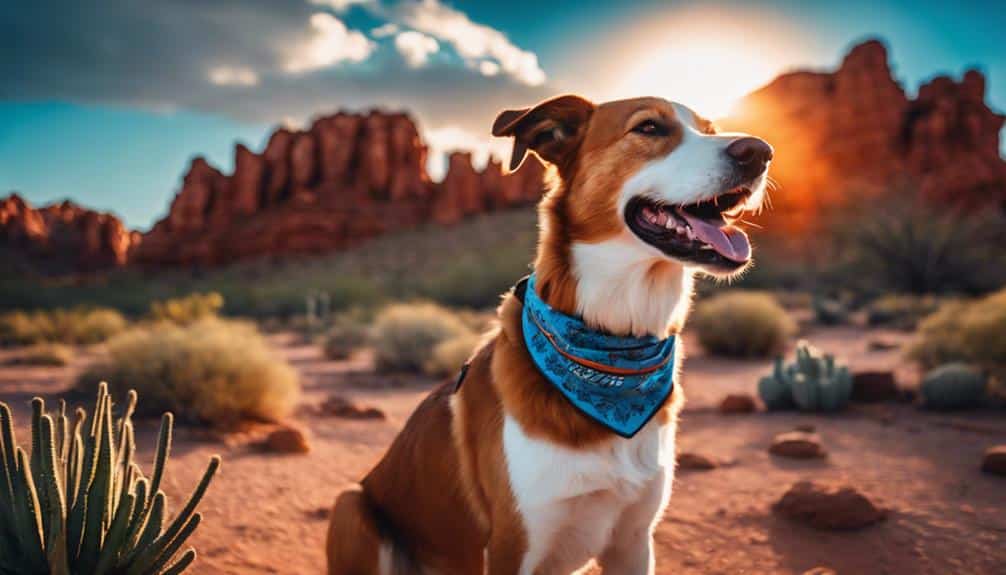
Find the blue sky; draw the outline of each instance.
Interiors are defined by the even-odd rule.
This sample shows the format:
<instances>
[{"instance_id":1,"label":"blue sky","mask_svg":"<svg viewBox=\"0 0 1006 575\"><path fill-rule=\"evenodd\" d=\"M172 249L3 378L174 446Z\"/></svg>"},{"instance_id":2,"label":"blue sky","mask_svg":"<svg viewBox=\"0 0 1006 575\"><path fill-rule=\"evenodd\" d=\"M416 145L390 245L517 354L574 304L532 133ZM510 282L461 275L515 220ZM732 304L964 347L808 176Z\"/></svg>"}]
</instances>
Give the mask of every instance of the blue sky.
<instances>
[{"instance_id":1,"label":"blue sky","mask_svg":"<svg viewBox=\"0 0 1006 575\"><path fill-rule=\"evenodd\" d=\"M13 4L0 17L0 36L14 40L14 48L0 53L0 195L15 189L36 205L66 198L123 216L131 227L146 228L164 214L191 156L201 154L226 171L231 168L234 143L241 142L258 151L275 124L301 125L317 114L376 106L412 110L432 145L432 172L439 174L439 154L453 148L472 148L483 154L502 149L485 135L498 109L527 104L557 92L575 91L599 99L646 90L699 107L707 97L739 95L782 71L804 67L833 68L851 44L868 37L882 37L889 46L895 75L912 94L920 82L942 72L957 77L967 68L978 67L988 76L988 100L996 111L1006 111L1006 53L1001 44L1006 12L994 2L782 2L614 2L603 0L552 3L427 0L406 3L381 0L167 0L163 2L48 0ZM697 59L709 58L709 66L689 67ZM688 46L688 58L677 57Z\"/></svg>"}]
</instances>

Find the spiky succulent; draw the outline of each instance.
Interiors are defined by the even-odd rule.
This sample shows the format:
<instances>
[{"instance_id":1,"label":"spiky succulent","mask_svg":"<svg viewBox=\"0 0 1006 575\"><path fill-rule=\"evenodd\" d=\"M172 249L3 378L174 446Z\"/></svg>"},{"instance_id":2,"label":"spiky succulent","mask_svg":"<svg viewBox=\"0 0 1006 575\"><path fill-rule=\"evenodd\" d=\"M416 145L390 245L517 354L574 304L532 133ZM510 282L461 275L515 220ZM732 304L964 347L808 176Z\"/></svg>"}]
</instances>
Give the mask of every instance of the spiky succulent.
<instances>
[{"instance_id":1,"label":"spiky succulent","mask_svg":"<svg viewBox=\"0 0 1006 575\"><path fill-rule=\"evenodd\" d=\"M147 479L134 461L135 444L132 417L138 396L131 390L122 415L113 421L112 402L104 382L99 387L94 415L88 425L85 410L77 408L72 425L62 399L57 414L47 414L42 398L34 398L31 427L32 441L29 452L17 445L10 408L0 401L0 575L173 575L183 572L196 558L192 547L180 554L179 549L200 523L201 515L195 511L220 463L219 456L213 456L206 471L186 504L168 524L167 499L160 485L170 450L173 421L170 412L163 415L152 476Z\"/></svg>"},{"instance_id":2,"label":"spiky succulent","mask_svg":"<svg viewBox=\"0 0 1006 575\"><path fill-rule=\"evenodd\" d=\"M790 364L784 364L782 358L777 358L772 374L763 377L759 382L759 393L768 410L785 409L795 406L804 411L836 411L844 408L848 401L852 390L852 377L846 366L836 366L834 355L822 353L806 342L802 341L797 344L796 361Z\"/></svg>"}]
</instances>

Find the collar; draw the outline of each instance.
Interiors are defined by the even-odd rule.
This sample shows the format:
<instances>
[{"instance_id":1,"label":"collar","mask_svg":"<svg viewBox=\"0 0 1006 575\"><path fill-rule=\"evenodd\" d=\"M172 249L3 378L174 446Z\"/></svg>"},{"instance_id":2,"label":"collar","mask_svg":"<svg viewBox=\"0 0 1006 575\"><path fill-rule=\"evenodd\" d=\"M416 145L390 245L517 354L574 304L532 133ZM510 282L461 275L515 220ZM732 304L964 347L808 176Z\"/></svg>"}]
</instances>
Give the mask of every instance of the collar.
<instances>
[{"instance_id":1,"label":"collar","mask_svg":"<svg viewBox=\"0 0 1006 575\"><path fill-rule=\"evenodd\" d=\"M657 413L673 389L675 336L662 339L654 337L623 337L590 328L580 318L568 315L552 308L539 297L535 288L535 274L518 282L514 292L522 302L522 329L525 345L535 365L548 382L561 392L570 403L585 415L622 437L631 438Z\"/></svg>"}]
</instances>

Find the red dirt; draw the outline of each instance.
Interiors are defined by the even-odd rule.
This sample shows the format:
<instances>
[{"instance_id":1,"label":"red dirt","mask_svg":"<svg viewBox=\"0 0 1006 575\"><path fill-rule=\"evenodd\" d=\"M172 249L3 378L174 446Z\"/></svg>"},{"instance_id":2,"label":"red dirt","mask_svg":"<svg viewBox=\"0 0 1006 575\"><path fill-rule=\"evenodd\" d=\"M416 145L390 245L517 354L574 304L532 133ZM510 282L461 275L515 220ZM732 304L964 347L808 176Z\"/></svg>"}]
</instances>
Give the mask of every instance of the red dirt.
<instances>
[{"instance_id":1,"label":"red dirt","mask_svg":"<svg viewBox=\"0 0 1006 575\"><path fill-rule=\"evenodd\" d=\"M991 410L938 415L895 403L855 406L842 414L827 416L792 413L723 416L715 408L725 393L754 393L757 377L769 370L769 361L731 361L701 356L697 344L691 342L684 383L689 399L679 435L679 448L729 462L708 472L680 471L668 511L656 534L659 574L798 574L821 565L843 574L1001 574L1006 561L1006 479L979 471L985 448L1006 442L1006 418ZM328 508L338 491L360 477L373 465L433 382L419 378L392 379L370 374L367 357L347 362L326 362L316 348L297 344L291 335L271 338L278 350L304 374L304 403L293 422L310 430L312 451L304 455L264 455L253 446L254 432L220 441L199 428L179 428L164 485L176 510L214 452L223 455L223 467L201 508L205 518L193 541L200 556L190 573L320 573L323 569L323 546ZM770 507L795 482L803 479L850 483L891 511L886 521L858 532L817 531L773 514ZM68 386L75 368L0 368L0 399L14 406L23 442L31 395L54 397ZM857 327L817 329L808 336L820 347L848 360L854 369L898 369L900 382L917 380L911 367L903 364L898 351L867 351L867 335ZM830 456L826 459L800 461L770 456L767 448L776 434L807 424L814 426ZM333 392L385 411L387 420L352 420L315 415L315 408ZM157 421L139 423L139 458L149 469Z\"/></svg>"}]
</instances>

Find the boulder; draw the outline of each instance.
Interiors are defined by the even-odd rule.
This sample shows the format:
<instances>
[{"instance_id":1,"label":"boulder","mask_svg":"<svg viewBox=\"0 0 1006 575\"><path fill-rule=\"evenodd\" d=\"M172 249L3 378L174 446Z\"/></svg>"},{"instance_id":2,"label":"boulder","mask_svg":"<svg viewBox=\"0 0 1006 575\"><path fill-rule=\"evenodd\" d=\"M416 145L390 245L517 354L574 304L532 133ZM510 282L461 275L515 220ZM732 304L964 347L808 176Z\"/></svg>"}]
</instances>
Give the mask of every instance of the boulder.
<instances>
[{"instance_id":1,"label":"boulder","mask_svg":"<svg viewBox=\"0 0 1006 575\"><path fill-rule=\"evenodd\" d=\"M827 484L810 481L799 481L789 488L785 493L773 506L773 510L783 516L823 530L848 530L862 528L886 519L887 511L879 506L853 486L840 484Z\"/></svg>"},{"instance_id":2,"label":"boulder","mask_svg":"<svg viewBox=\"0 0 1006 575\"><path fill-rule=\"evenodd\" d=\"M720 413L727 414L746 414L756 412L756 404L754 398L748 394L729 394L722 399L718 408Z\"/></svg>"},{"instance_id":3,"label":"boulder","mask_svg":"<svg viewBox=\"0 0 1006 575\"><path fill-rule=\"evenodd\" d=\"M853 384L850 399L855 402L879 402L896 400L899 396L899 389L896 383L894 373L890 371L861 371L853 374Z\"/></svg>"},{"instance_id":4,"label":"boulder","mask_svg":"<svg viewBox=\"0 0 1006 575\"><path fill-rule=\"evenodd\" d=\"M302 454L310 452L310 445L308 437L308 433L305 429L295 426L286 424L281 426L269 433L269 434L261 444L262 449L267 452L283 454Z\"/></svg>"},{"instance_id":5,"label":"boulder","mask_svg":"<svg viewBox=\"0 0 1006 575\"><path fill-rule=\"evenodd\" d=\"M1006 476L1006 445L998 445L987 449L984 455L981 468L983 472L1002 476Z\"/></svg>"},{"instance_id":6,"label":"boulder","mask_svg":"<svg viewBox=\"0 0 1006 575\"><path fill-rule=\"evenodd\" d=\"M820 438L817 434L800 431L793 431L777 435L773 440L769 450L770 454L786 457L802 459L822 458L826 456L826 450L821 446Z\"/></svg>"}]
</instances>

